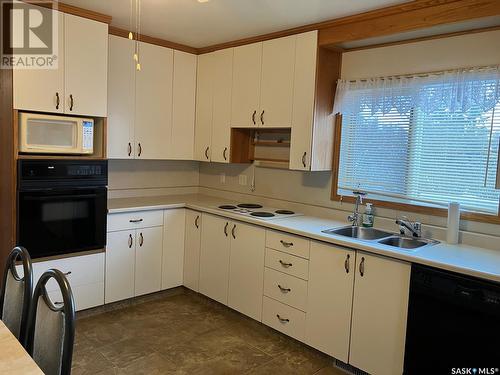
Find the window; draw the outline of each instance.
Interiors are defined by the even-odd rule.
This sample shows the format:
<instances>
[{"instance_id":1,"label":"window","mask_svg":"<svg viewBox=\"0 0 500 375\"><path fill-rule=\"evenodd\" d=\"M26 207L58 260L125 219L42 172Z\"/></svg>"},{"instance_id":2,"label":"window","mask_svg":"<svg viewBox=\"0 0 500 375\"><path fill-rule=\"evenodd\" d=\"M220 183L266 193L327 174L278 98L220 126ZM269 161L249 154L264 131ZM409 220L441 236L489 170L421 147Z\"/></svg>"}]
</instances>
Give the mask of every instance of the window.
<instances>
[{"instance_id":1,"label":"window","mask_svg":"<svg viewBox=\"0 0 500 375\"><path fill-rule=\"evenodd\" d=\"M500 137L500 76L498 67L463 70L429 75L422 77L392 77L372 80L340 82L336 97L336 112L342 112L342 132L340 146L337 195L351 195L354 190L365 191L374 199L404 203L442 207L453 201L459 202L465 210L498 215L500 190L495 189Z\"/></svg>"}]
</instances>

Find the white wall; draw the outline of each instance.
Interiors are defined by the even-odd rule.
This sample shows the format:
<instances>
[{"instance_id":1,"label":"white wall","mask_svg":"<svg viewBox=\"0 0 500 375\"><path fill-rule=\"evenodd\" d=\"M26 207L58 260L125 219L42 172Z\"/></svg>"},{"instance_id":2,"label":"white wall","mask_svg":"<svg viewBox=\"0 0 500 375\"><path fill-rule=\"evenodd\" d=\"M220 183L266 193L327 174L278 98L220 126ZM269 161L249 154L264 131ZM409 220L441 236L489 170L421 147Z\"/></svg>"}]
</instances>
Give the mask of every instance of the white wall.
<instances>
[{"instance_id":1,"label":"white wall","mask_svg":"<svg viewBox=\"0 0 500 375\"><path fill-rule=\"evenodd\" d=\"M414 73L422 73L466 67L500 64L500 30L487 32L463 35L404 44L347 52L343 54L341 77L347 79L365 78Z\"/></svg>"}]
</instances>

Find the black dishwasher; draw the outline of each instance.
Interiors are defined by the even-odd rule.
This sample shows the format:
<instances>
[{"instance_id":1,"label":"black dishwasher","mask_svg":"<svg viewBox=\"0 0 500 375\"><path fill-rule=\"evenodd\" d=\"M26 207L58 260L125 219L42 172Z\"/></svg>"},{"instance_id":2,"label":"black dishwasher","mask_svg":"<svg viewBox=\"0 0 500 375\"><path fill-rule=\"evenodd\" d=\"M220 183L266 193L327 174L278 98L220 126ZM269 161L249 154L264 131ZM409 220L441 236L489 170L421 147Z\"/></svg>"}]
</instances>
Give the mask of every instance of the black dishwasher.
<instances>
[{"instance_id":1,"label":"black dishwasher","mask_svg":"<svg viewBox=\"0 0 500 375\"><path fill-rule=\"evenodd\" d=\"M413 265L412 269L405 354L404 374L410 375L435 374L497 374L500 366L500 284L420 265Z\"/></svg>"}]
</instances>

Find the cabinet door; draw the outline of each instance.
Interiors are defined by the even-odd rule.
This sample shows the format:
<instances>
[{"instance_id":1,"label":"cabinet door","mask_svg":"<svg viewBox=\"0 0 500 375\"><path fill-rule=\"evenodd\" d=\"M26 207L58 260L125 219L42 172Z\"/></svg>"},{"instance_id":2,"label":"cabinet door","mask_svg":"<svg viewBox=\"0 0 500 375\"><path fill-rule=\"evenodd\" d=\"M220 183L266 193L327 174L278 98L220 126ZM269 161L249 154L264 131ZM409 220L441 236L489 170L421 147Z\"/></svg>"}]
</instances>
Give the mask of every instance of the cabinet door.
<instances>
[{"instance_id":1,"label":"cabinet door","mask_svg":"<svg viewBox=\"0 0 500 375\"><path fill-rule=\"evenodd\" d=\"M136 72L136 108L135 127L136 157L142 159L168 159L170 152L172 124L172 89L173 55L172 49L162 47L146 43L140 43L140 51L139 56L142 69Z\"/></svg>"},{"instance_id":2,"label":"cabinet door","mask_svg":"<svg viewBox=\"0 0 500 375\"><path fill-rule=\"evenodd\" d=\"M309 267L308 298L306 321L306 343L344 362L348 362L352 299L355 268L355 252L350 250L334 246L312 242L311 247Z\"/></svg>"},{"instance_id":3,"label":"cabinet door","mask_svg":"<svg viewBox=\"0 0 500 375\"><path fill-rule=\"evenodd\" d=\"M134 51L134 41L127 38L109 35L109 56L108 89L107 154L108 158L126 159L134 157L134 127L135 105L135 65L132 58Z\"/></svg>"},{"instance_id":4,"label":"cabinet door","mask_svg":"<svg viewBox=\"0 0 500 375\"><path fill-rule=\"evenodd\" d=\"M185 236L185 209L181 208L181 209L164 210L163 239L162 275L162 289L167 289L183 285L184 244Z\"/></svg>"},{"instance_id":5,"label":"cabinet door","mask_svg":"<svg viewBox=\"0 0 500 375\"><path fill-rule=\"evenodd\" d=\"M321 139L318 135L319 141L318 150L312 150L312 143L314 120L314 111L316 76L317 52L317 31L312 31L307 33L296 35L296 46L294 84L294 90L292 112L291 147L290 148L290 169L299 170L311 170L312 151L320 153L325 148L321 144Z\"/></svg>"},{"instance_id":6,"label":"cabinet door","mask_svg":"<svg viewBox=\"0 0 500 375\"><path fill-rule=\"evenodd\" d=\"M198 55L196 102L195 146L195 159L201 161L210 161L210 153L212 130L213 90L213 69L214 53Z\"/></svg>"},{"instance_id":7,"label":"cabinet door","mask_svg":"<svg viewBox=\"0 0 500 375\"><path fill-rule=\"evenodd\" d=\"M173 74L173 97L172 122L171 158L176 159L189 160L193 159L194 155L195 110L196 90L196 82L197 56L192 54L179 51L174 51Z\"/></svg>"},{"instance_id":8,"label":"cabinet door","mask_svg":"<svg viewBox=\"0 0 500 375\"><path fill-rule=\"evenodd\" d=\"M136 229L135 285L135 296L146 294L161 290L162 274L162 239L163 227L151 227L151 228Z\"/></svg>"},{"instance_id":9,"label":"cabinet door","mask_svg":"<svg viewBox=\"0 0 500 375\"><path fill-rule=\"evenodd\" d=\"M230 259L229 282L228 305L232 308L258 321L262 321L262 305L264 270L265 246L265 230L261 228L254 226L237 222L231 223L231 244Z\"/></svg>"},{"instance_id":10,"label":"cabinet door","mask_svg":"<svg viewBox=\"0 0 500 375\"><path fill-rule=\"evenodd\" d=\"M135 271L135 255L136 239L135 230L125 231L110 232L107 234L106 257L105 267L106 271L105 276L105 303L109 303L129 298L134 297Z\"/></svg>"},{"instance_id":11,"label":"cabinet door","mask_svg":"<svg viewBox=\"0 0 500 375\"><path fill-rule=\"evenodd\" d=\"M372 374L379 375L402 374L403 368L410 274L410 264L403 262L358 252L356 258L356 271L354 293L349 364Z\"/></svg>"},{"instance_id":12,"label":"cabinet door","mask_svg":"<svg viewBox=\"0 0 500 375\"><path fill-rule=\"evenodd\" d=\"M202 221L200 212L190 210L186 210L185 231L185 241L184 264L183 284L188 288L198 292L199 290L200 255L201 237L201 229Z\"/></svg>"},{"instance_id":13,"label":"cabinet door","mask_svg":"<svg viewBox=\"0 0 500 375\"><path fill-rule=\"evenodd\" d=\"M203 224L201 238L200 273L199 280L199 288L201 293L219 302L227 305L229 272L230 242L230 221L217 216L207 214L203 214L202 217Z\"/></svg>"},{"instance_id":14,"label":"cabinet door","mask_svg":"<svg viewBox=\"0 0 500 375\"><path fill-rule=\"evenodd\" d=\"M262 42L234 48L233 65L232 99L231 112L231 127L257 127L259 123L259 105L261 85Z\"/></svg>"},{"instance_id":15,"label":"cabinet door","mask_svg":"<svg viewBox=\"0 0 500 375\"><path fill-rule=\"evenodd\" d=\"M64 68L65 64L64 57L64 14L54 11L52 16L57 18L58 22L57 35L57 69L13 69L13 105L15 109L46 112L57 113L64 113ZM37 8L44 14L52 11L48 9L40 7ZM14 26L13 33L21 29L16 26L16 19L13 18Z\"/></svg>"},{"instance_id":16,"label":"cabinet door","mask_svg":"<svg viewBox=\"0 0 500 375\"><path fill-rule=\"evenodd\" d=\"M258 124L262 126L273 127L291 127L292 123L292 109L294 82L296 36L294 35L263 42L262 55L262 72L260 102L260 110L258 118Z\"/></svg>"},{"instance_id":17,"label":"cabinet door","mask_svg":"<svg viewBox=\"0 0 500 375\"><path fill-rule=\"evenodd\" d=\"M107 117L107 83L108 61L108 24L68 14L64 14L64 40L65 62L64 66L65 90L65 113L79 115L89 115L103 117Z\"/></svg>"},{"instance_id":18,"label":"cabinet door","mask_svg":"<svg viewBox=\"0 0 500 375\"><path fill-rule=\"evenodd\" d=\"M216 162L229 163L230 155L231 117L231 101L232 79L233 57L233 48L218 51L213 53L213 102L212 127L211 160Z\"/></svg>"}]
</instances>

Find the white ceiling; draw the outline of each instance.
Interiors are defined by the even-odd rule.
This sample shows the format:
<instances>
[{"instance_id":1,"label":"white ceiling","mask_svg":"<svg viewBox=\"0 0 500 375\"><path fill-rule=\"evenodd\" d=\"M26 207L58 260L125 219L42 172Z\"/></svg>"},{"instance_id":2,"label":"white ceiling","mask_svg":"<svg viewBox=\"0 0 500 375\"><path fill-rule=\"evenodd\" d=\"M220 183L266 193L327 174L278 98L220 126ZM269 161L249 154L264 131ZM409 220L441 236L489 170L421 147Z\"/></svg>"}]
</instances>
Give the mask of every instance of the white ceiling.
<instances>
[{"instance_id":1,"label":"white ceiling","mask_svg":"<svg viewBox=\"0 0 500 375\"><path fill-rule=\"evenodd\" d=\"M287 29L363 12L409 1L407 0L210 0L204 3L200 3L196 0L141 0L142 6L142 33L148 35L191 46L197 48ZM64 0L65 3L100 12L113 17L112 25L122 28L129 29L130 9L130 0Z\"/></svg>"}]
</instances>

